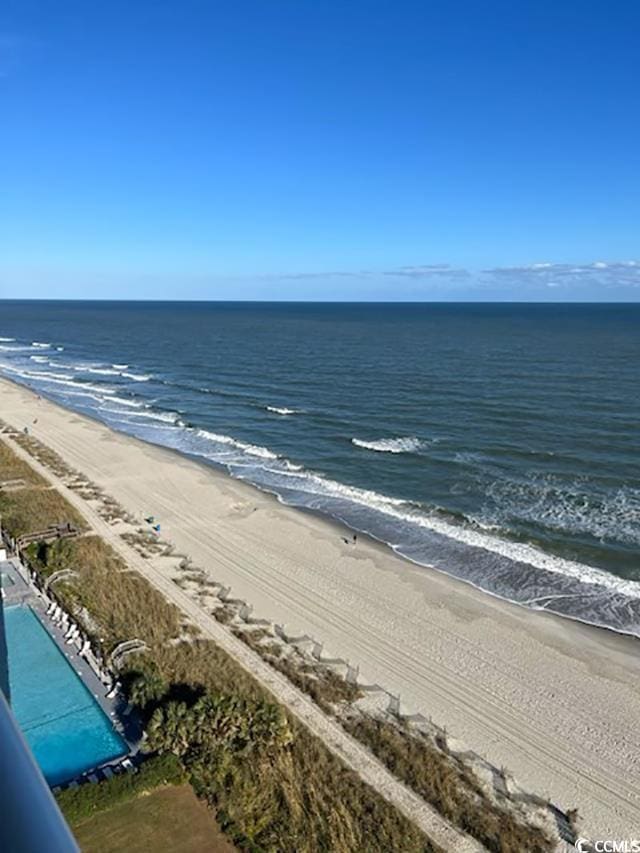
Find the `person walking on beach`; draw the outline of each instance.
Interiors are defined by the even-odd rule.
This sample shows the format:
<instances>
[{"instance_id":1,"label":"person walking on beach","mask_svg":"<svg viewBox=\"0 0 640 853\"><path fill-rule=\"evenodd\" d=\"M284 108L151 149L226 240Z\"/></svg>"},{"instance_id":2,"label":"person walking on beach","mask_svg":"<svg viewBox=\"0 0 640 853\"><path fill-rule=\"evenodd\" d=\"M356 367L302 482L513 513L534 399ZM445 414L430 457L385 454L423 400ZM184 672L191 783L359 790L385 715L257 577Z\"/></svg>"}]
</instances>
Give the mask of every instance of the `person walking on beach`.
<instances>
[{"instance_id":1,"label":"person walking on beach","mask_svg":"<svg viewBox=\"0 0 640 853\"><path fill-rule=\"evenodd\" d=\"M356 546L357 542L357 536L355 533L353 536L353 543L354 547Z\"/></svg>"}]
</instances>

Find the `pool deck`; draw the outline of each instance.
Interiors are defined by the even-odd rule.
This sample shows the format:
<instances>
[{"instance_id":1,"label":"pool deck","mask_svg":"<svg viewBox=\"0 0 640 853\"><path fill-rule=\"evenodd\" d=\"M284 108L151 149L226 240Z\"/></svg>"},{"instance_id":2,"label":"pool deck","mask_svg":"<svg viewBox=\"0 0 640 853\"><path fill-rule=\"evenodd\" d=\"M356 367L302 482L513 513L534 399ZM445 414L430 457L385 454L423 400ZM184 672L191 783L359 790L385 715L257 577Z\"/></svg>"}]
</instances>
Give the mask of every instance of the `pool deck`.
<instances>
[{"instance_id":1,"label":"pool deck","mask_svg":"<svg viewBox=\"0 0 640 853\"><path fill-rule=\"evenodd\" d=\"M65 635L69 628L69 624L57 626L47 614L50 602L29 580L27 569L15 558L0 562L0 574L2 578L2 605L6 608L18 605L30 607L95 700L129 748L128 757L137 755L140 749L141 737L141 727L119 691L110 699L108 695L113 689L112 683L104 683L90 663L80 652L78 641L67 642ZM101 764L81 775L86 778L97 771ZM125 756L121 758L107 763L112 765L122 761Z\"/></svg>"}]
</instances>

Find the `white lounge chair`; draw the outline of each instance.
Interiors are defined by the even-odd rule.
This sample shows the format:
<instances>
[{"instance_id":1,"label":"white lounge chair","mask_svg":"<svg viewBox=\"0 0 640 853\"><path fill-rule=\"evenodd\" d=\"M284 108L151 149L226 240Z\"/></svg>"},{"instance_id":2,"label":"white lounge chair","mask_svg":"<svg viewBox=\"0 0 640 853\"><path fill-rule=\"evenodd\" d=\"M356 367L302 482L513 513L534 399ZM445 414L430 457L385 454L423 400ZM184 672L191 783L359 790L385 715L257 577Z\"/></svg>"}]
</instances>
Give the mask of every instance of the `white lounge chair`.
<instances>
[{"instance_id":1,"label":"white lounge chair","mask_svg":"<svg viewBox=\"0 0 640 853\"><path fill-rule=\"evenodd\" d=\"M90 774L88 777L89 782L93 784L98 783L99 781L98 776L95 774Z\"/></svg>"},{"instance_id":2,"label":"white lounge chair","mask_svg":"<svg viewBox=\"0 0 640 853\"><path fill-rule=\"evenodd\" d=\"M120 687L120 686L119 682L115 682L109 691L106 695L106 698L111 699L115 697Z\"/></svg>"},{"instance_id":3,"label":"white lounge chair","mask_svg":"<svg viewBox=\"0 0 640 853\"><path fill-rule=\"evenodd\" d=\"M107 780L113 777L114 773L111 767L107 766L107 767L102 768L102 772Z\"/></svg>"},{"instance_id":4,"label":"white lounge chair","mask_svg":"<svg viewBox=\"0 0 640 853\"><path fill-rule=\"evenodd\" d=\"M129 758L125 758L121 763L121 766L128 772L133 772L135 768L134 768L133 764Z\"/></svg>"}]
</instances>

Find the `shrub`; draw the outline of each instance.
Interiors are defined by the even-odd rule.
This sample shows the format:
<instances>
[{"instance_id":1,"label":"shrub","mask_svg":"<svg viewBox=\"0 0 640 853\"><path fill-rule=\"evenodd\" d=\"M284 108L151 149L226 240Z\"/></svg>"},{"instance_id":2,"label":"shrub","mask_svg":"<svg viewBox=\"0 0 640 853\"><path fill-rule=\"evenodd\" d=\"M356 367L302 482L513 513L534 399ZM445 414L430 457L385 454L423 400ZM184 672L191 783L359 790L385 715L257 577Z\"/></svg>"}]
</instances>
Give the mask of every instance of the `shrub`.
<instances>
[{"instance_id":1,"label":"shrub","mask_svg":"<svg viewBox=\"0 0 640 853\"><path fill-rule=\"evenodd\" d=\"M98 812L104 811L126 801L162 786L182 784L186 778L185 771L179 759L174 754L164 754L152 757L145 761L135 773L122 773L96 784L84 784L76 788L63 790L56 795L56 799L67 821L73 824L89 817Z\"/></svg>"},{"instance_id":2,"label":"shrub","mask_svg":"<svg viewBox=\"0 0 640 853\"><path fill-rule=\"evenodd\" d=\"M375 853L401 850L405 853L433 853L437 850L416 826L352 772L319 740L293 718L286 717L293 739L288 746L253 750L247 759L241 752L220 752L213 754L184 747L185 760L196 792L215 807L220 825L240 849L263 853ZM138 673L151 672L173 685L174 692L198 694L199 690L225 694L243 699L247 708L260 707L262 703L273 706L273 697L223 650L211 641L197 640L154 649L151 653L129 659L128 663ZM175 709L176 718L187 711ZM188 707L192 700L187 698L184 703Z\"/></svg>"}]
</instances>

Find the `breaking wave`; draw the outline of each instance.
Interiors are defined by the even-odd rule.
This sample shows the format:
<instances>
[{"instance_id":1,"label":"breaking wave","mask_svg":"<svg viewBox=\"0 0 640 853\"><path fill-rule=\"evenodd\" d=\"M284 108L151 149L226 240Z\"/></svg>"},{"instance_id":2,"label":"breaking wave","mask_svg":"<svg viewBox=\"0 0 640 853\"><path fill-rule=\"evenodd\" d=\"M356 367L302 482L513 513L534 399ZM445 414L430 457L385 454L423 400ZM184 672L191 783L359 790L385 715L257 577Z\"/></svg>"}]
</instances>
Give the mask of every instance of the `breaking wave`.
<instances>
[{"instance_id":1,"label":"breaking wave","mask_svg":"<svg viewBox=\"0 0 640 853\"><path fill-rule=\"evenodd\" d=\"M426 448L429 443L415 437L399 437L395 438L372 440L369 441L356 438L351 439L352 444L358 447L368 450L378 452L384 452L397 454L404 453L415 453Z\"/></svg>"},{"instance_id":2,"label":"breaking wave","mask_svg":"<svg viewBox=\"0 0 640 853\"><path fill-rule=\"evenodd\" d=\"M300 413L299 410L291 409L286 407L266 406L266 411L280 415L284 416L298 414Z\"/></svg>"},{"instance_id":3,"label":"breaking wave","mask_svg":"<svg viewBox=\"0 0 640 853\"><path fill-rule=\"evenodd\" d=\"M221 435L199 428L196 432L198 436L220 444L229 446L242 451L247 454L265 459L275 460L279 457L267 448L243 442L226 435Z\"/></svg>"},{"instance_id":4,"label":"breaking wave","mask_svg":"<svg viewBox=\"0 0 640 853\"><path fill-rule=\"evenodd\" d=\"M548 529L589 536L601 542L616 541L640 547L640 489L629 486L623 486L612 492L599 492L597 486L590 482L588 491L585 482L577 480L572 483L559 480L556 476L532 474L524 480L502 479L496 480L487 487L486 494L490 503L485 505L480 514L483 523L505 527L512 526L514 522L541 525Z\"/></svg>"}]
</instances>

